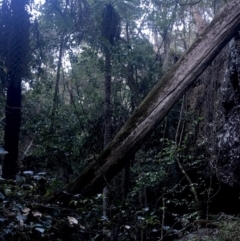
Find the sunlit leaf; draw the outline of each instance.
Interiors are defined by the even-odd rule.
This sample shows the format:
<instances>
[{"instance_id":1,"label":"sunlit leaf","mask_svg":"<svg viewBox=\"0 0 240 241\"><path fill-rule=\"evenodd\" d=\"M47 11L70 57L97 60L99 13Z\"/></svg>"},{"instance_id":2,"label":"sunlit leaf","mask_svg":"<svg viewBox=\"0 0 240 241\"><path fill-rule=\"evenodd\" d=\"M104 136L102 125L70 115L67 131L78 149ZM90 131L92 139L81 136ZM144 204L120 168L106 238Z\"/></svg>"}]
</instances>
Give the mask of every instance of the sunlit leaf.
<instances>
[{"instance_id":1,"label":"sunlit leaf","mask_svg":"<svg viewBox=\"0 0 240 241\"><path fill-rule=\"evenodd\" d=\"M22 212L25 213L29 213L30 212L30 208L25 207L25 208L22 209Z\"/></svg>"},{"instance_id":2,"label":"sunlit leaf","mask_svg":"<svg viewBox=\"0 0 240 241\"><path fill-rule=\"evenodd\" d=\"M4 218L0 218L0 223L2 223L6 220L8 220Z\"/></svg>"},{"instance_id":3,"label":"sunlit leaf","mask_svg":"<svg viewBox=\"0 0 240 241\"><path fill-rule=\"evenodd\" d=\"M45 231L45 229L43 228L36 228L34 229L41 233L44 233Z\"/></svg>"},{"instance_id":4,"label":"sunlit leaf","mask_svg":"<svg viewBox=\"0 0 240 241\"><path fill-rule=\"evenodd\" d=\"M85 230L85 227L81 225L80 224L80 228L84 230Z\"/></svg>"},{"instance_id":5,"label":"sunlit leaf","mask_svg":"<svg viewBox=\"0 0 240 241\"><path fill-rule=\"evenodd\" d=\"M42 215L43 214L38 211L33 211L32 213L34 217L41 217Z\"/></svg>"},{"instance_id":6,"label":"sunlit leaf","mask_svg":"<svg viewBox=\"0 0 240 241\"><path fill-rule=\"evenodd\" d=\"M1 146L0 149L0 155L4 155L8 153L9 152L5 151Z\"/></svg>"},{"instance_id":7,"label":"sunlit leaf","mask_svg":"<svg viewBox=\"0 0 240 241\"><path fill-rule=\"evenodd\" d=\"M36 175L32 177L36 180L39 180L43 177L39 175Z\"/></svg>"},{"instance_id":8,"label":"sunlit leaf","mask_svg":"<svg viewBox=\"0 0 240 241\"><path fill-rule=\"evenodd\" d=\"M7 188L4 190L5 195L7 196L12 193L11 189Z\"/></svg>"},{"instance_id":9,"label":"sunlit leaf","mask_svg":"<svg viewBox=\"0 0 240 241\"><path fill-rule=\"evenodd\" d=\"M145 207L147 208L142 209L147 212L148 210L149 212L149 207Z\"/></svg>"},{"instance_id":10,"label":"sunlit leaf","mask_svg":"<svg viewBox=\"0 0 240 241\"><path fill-rule=\"evenodd\" d=\"M17 220L27 220L26 214L24 217L24 215L20 215L20 214L16 216Z\"/></svg>"},{"instance_id":11,"label":"sunlit leaf","mask_svg":"<svg viewBox=\"0 0 240 241\"><path fill-rule=\"evenodd\" d=\"M78 220L73 217L68 216L69 223L72 224L78 224Z\"/></svg>"},{"instance_id":12,"label":"sunlit leaf","mask_svg":"<svg viewBox=\"0 0 240 241\"><path fill-rule=\"evenodd\" d=\"M39 173L37 174L39 175L46 175L46 172L41 172Z\"/></svg>"},{"instance_id":13,"label":"sunlit leaf","mask_svg":"<svg viewBox=\"0 0 240 241\"><path fill-rule=\"evenodd\" d=\"M0 198L1 200L5 199L5 197L0 191Z\"/></svg>"},{"instance_id":14,"label":"sunlit leaf","mask_svg":"<svg viewBox=\"0 0 240 241\"><path fill-rule=\"evenodd\" d=\"M34 173L33 171L27 170L29 171L24 171L23 174L26 175L32 176Z\"/></svg>"},{"instance_id":15,"label":"sunlit leaf","mask_svg":"<svg viewBox=\"0 0 240 241\"><path fill-rule=\"evenodd\" d=\"M163 228L162 226L163 230L169 230L170 228L170 226L163 226Z\"/></svg>"},{"instance_id":16,"label":"sunlit leaf","mask_svg":"<svg viewBox=\"0 0 240 241\"><path fill-rule=\"evenodd\" d=\"M101 192L99 195L98 193L96 199L103 197L102 196Z\"/></svg>"}]
</instances>

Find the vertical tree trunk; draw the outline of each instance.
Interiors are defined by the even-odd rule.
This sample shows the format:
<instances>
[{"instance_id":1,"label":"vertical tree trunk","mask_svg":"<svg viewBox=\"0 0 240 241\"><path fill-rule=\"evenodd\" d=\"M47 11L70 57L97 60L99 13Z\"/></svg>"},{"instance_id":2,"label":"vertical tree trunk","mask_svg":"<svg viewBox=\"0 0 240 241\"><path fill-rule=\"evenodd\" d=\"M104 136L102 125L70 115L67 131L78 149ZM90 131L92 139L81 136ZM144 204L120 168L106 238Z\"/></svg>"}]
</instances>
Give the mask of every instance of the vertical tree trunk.
<instances>
[{"instance_id":1,"label":"vertical tree trunk","mask_svg":"<svg viewBox=\"0 0 240 241\"><path fill-rule=\"evenodd\" d=\"M200 11L197 7L193 6L192 8L192 12L193 18L195 22L195 31L197 35L197 36L202 33L207 25L206 21L203 17Z\"/></svg>"},{"instance_id":2,"label":"vertical tree trunk","mask_svg":"<svg viewBox=\"0 0 240 241\"><path fill-rule=\"evenodd\" d=\"M15 86L11 85L8 87L7 94L7 98L5 110L5 115L6 123L5 127L4 144L4 149L9 153L5 156L2 169L3 173L3 178L15 178L19 168L17 163L18 157L18 146L20 129L21 121L21 81L19 81L19 85L15 87Z\"/></svg>"},{"instance_id":3,"label":"vertical tree trunk","mask_svg":"<svg viewBox=\"0 0 240 241\"><path fill-rule=\"evenodd\" d=\"M105 72L104 91L105 98L104 105L104 149L110 141L111 139L111 55L108 49L106 47L105 54ZM106 185L103 189L103 216L106 217L108 216L109 196L109 190L107 186ZM107 230L103 229L103 233L107 235L106 231Z\"/></svg>"},{"instance_id":4,"label":"vertical tree trunk","mask_svg":"<svg viewBox=\"0 0 240 241\"><path fill-rule=\"evenodd\" d=\"M166 72L167 72L169 68L169 61L170 47L171 41L168 31L168 29L166 29L164 35L163 34L164 48L164 56L163 67L162 67L165 73Z\"/></svg>"},{"instance_id":5,"label":"vertical tree trunk","mask_svg":"<svg viewBox=\"0 0 240 241\"><path fill-rule=\"evenodd\" d=\"M136 79L134 79L134 68L131 62L129 61L128 60L127 67L127 83L130 89L131 93L131 106L133 111L137 105L138 106L140 102L139 94L139 87ZM127 196L129 183L130 169L130 164L131 160L134 160L135 156L134 154L132 157L127 159L126 165L124 169L123 181L122 186L122 199L123 203L124 201ZM125 31L126 37L126 41L129 46L130 46L129 26L128 22L127 21ZM128 50L128 55L129 53L129 48Z\"/></svg>"},{"instance_id":6,"label":"vertical tree trunk","mask_svg":"<svg viewBox=\"0 0 240 241\"><path fill-rule=\"evenodd\" d=\"M106 40L104 48L105 60L105 71L104 92L105 96L104 107L104 128L105 126L104 135L104 149L108 145L111 139L111 112L112 114L111 102L111 49L110 47L114 45L119 38L120 34L119 28L120 24L120 19L118 14L115 10L111 3L105 5L102 14L102 18L101 33L102 37ZM109 204L109 191L106 185L103 190L103 216L107 217L107 212ZM103 233L106 233L103 228ZM105 181L106 183L106 178Z\"/></svg>"},{"instance_id":7,"label":"vertical tree trunk","mask_svg":"<svg viewBox=\"0 0 240 241\"><path fill-rule=\"evenodd\" d=\"M12 0L10 5L11 13L11 23L7 26L10 30L8 41L8 46L6 46L8 49L7 60L8 72L7 76L8 80L7 97L5 112L6 117L6 121L4 137L4 149L9 153L5 156L2 169L4 178L15 178L19 168L18 165L18 148L19 136L21 121L21 81L27 66L26 61L27 54L28 50L29 38L29 15L25 8L28 1L26 0Z\"/></svg>"},{"instance_id":8,"label":"vertical tree trunk","mask_svg":"<svg viewBox=\"0 0 240 241\"><path fill-rule=\"evenodd\" d=\"M105 52L105 73L104 92L105 96L104 107L104 128L105 126L104 133L104 146L105 148L110 141L111 139L111 55L108 49Z\"/></svg>"},{"instance_id":9,"label":"vertical tree trunk","mask_svg":"<svg viewBox=\"0 0 240 241\"><path fill-rule=\"evenodd\" d=\"M134 68L132 63L130 62L132 61L128 61L127 66L127 85L129 86L131 93L131 103L132 109L133 111L135 107L139 105L140 101L139 96L139 87L136 79L134 79ZM129 26L127 22L126 24L125 33L126 37L126 41L128 45L129 47L130 45L129 28L128 28ZM128 50L128 55L129 53L129 48Z\"/></svg>"},{"instance_id":10,"label":"vertical tree trunk","mask_svg":"<svg viewBox=\"0 0 240 241\"><path fill-rule=\"evenodd\" d=\"M51 116L51 120L50 131L54 130L53 129L55 117L58 104L59 89L60 77L60 73L62 65L63 45L64 47L64 38L63 33L60 37L60 43L59 52L57 68L56 80L55 87L54 95L53 100L53 104Z\"/></svg>"},{"instance_id":11,"label":"vertical tree trunk","mask_svg":"<svg viewBox=\"0 0 240 241\"><path fill-rule=\"evenodd\" d=\"M124 169L123 175L122 186L122 202L124 202L127 196L129 188L129 184L130 170L130 160L128 160Z\"/></svg>"}]
</instances>

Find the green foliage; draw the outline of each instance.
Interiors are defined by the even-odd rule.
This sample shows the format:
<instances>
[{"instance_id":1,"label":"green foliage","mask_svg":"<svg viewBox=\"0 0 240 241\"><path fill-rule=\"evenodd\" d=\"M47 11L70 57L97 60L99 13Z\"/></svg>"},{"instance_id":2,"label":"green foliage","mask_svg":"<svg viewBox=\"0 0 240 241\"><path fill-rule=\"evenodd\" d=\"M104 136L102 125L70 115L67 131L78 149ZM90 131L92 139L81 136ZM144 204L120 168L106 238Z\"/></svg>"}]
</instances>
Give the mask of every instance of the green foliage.
<instances>
[{"instance_id":1,"label":"green foliage","mask_svg":"<svg viewBox=\"0 0 240 241\"><path fill-rule=\"evenodd\" d=\"M19 238L22 240L53 240L66 241L70 239L89 240L97 240L111 233L112 228L116 227L120 218L122 222L119 227L118 240L131 240L143 231L150 238L154 240L160 239L160 235L162 228L164 231L164 238L177 232L179 237L187 235L180 240L214 240L219 241L238 240L239 234L239 219L222 213L211 221L209 220L200 220L190 223L191 217L183 217L189 228L193 230L193 234L188 234L188 229L183 228L180 231L167 225L162 225L162 220L161 213L164 208L160 208L154 211L150 207L138 208L127 201L123 202L115 200L109 210L110 214L108 218L102 216L102 194L89 198L85 198L80 195L70 195L66 193L69 201L64 206L56 204L44 203L40 203L52 187L53 183L51 176L46 173L35 173L32 171L26 171L17 176L17 181L9 180L0 180L1 184L0 192L1 208L1 216L0 220L1 226L1 238L7 240ZM200 229L196 231L198 223L206 223L208 228ZM209 226L214 227L215 232L210 232ZM102 233L103 227L106 231L104 235Z\"/></svg>"},{"instance_id":2,"label":"green foliage","mask_svg":"<svg viewBox=\"0 0 240 241\"><path fill-rule=\"evenodd\" d=\"M89 198L66 193L67 204L39 204L73 179L102 151L104 127L103 119L104 107L103 83L104 77L104 56L101 50L103 45L109 47L102 38L110 41L112 86L112 109L111 118L113 135L118 131L136 107L163 75L162 63L165 37L169 33L169 65L173 65L186 48L183 42L192 42L194 22L188 9L175 1L116 1L48 0L42 5L38 5L39 17L31 23L30 34L30 45L31 53L27 76L23 82L22 120L19 159L25 169L29 169L40 174L34 175L29 172L19 176L17 182L1 180L0 197L3 201L1 206L0 221L3 239L40 240L100 240L104 235L103 228L109 236L113 234L113 230L118 230L118 240L127 240L136 239L142 235L152 240L161 240L161 236L184 235L195 228L192 222L205 214L210 202L210 195L215 187L208 179L206 169L208 158L205 154L205 143L196 143L195 132L201 120L184 110L180 121L179 114L183 100L179 101L135 156L131 157L129 178L120 173L110 184L110 204L107 217L102 217L102 194ZM8 2L3 0L4 4L0 10L0 77L4 88L0 104L4 110L6 74L9 70L6 60L6 39L9 30L5 27L8 11ZM52 126L51 112L53 108L54 88L56 81L60 35L64 37L62 62L60 68L59 91L55 118ZM226 240L229 234L233 241L237 234L234 224L227 226L219 240ZM158 33L157 49L153 45L150 31ZM26 47L20 49L22 43L11 43L18 49L14 54L19 55ZM177 160L182 164L192 183L190 183L180 169ZM201 1L202 6L208 6L207 12L212 12L211 1ZM127 182L126 196L123 197L123 181ZM192 191L196 191L201 204L197 204ZM183 131L180 135L178 126L179 122ZM188 226L182 223L182 219L188 220ZM48 175L39 173L46 171Z\"/></svg>"}]
</instances>

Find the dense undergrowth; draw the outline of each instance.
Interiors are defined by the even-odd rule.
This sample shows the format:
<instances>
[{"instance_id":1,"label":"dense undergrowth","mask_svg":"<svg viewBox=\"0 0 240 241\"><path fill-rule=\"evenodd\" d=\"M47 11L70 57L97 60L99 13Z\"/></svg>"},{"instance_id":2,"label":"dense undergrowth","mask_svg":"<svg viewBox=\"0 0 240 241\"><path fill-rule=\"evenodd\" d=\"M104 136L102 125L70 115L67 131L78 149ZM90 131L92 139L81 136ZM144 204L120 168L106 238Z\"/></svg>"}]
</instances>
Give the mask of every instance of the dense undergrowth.
<instances>
[{"instance_id":1,"label":"dense undergrowth","mask_svg":"<svg viewBox=\"0 0 240 241\"><path fill-rule=\"evenodd\" d=\"M237 240L240 234L239 226L240 222L239 218L221 213L214 216L210 216L209 220L197 219L192 215L174 215L175 222L170 226L162 225L163 219L163 213L161 208L157 210L152 207L139 208L133 207L129 202L113 201L109 210L109 218L102 216L102 193L92 198L84 198L79 195L72 196L66 193L66 202L62 203L49 203L46 201L53 190L55 180L46 173L38 173L36 174L31 171L26 171L17 176L17 181L1 179L0 198L0 226L1 232L0 236L1 240L89 240L110 240L111 233L117 228L118 234L118 240L138 240L143 235L149 240L197 240L214 240L218 241Z\"/></svg>"}]
</instances>

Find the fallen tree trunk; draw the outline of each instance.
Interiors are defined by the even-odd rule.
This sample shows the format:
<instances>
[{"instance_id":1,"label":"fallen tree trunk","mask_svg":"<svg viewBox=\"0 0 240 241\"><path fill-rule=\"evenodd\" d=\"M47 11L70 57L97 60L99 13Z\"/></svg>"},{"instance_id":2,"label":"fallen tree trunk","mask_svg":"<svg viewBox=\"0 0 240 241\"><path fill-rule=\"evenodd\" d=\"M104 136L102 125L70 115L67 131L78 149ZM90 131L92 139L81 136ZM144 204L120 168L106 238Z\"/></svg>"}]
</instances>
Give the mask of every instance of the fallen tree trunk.
<instances>
[{"instance_id":1,"label":"fallen tree trunk","mask_svg":"<svg viewBox=\"0 0 240 241\"><path fill-rule=\"evenodd\" d=\"M126 162L140 147L145 140L153 131L173 106L186 92L194 82L203 72L228 42L237 34L240 27L240 0L233 0L227 4L224 8L213 20L203 33L177 63L156 85L128 120L125 125L99 156L88 165L77 178L64 189L67 193L78 193L84 196L90 196L102 191L103 187L124 167ZM58 192L50 201L55 201L60 199L62 194Z\"/></svg>"}]
</instances>

